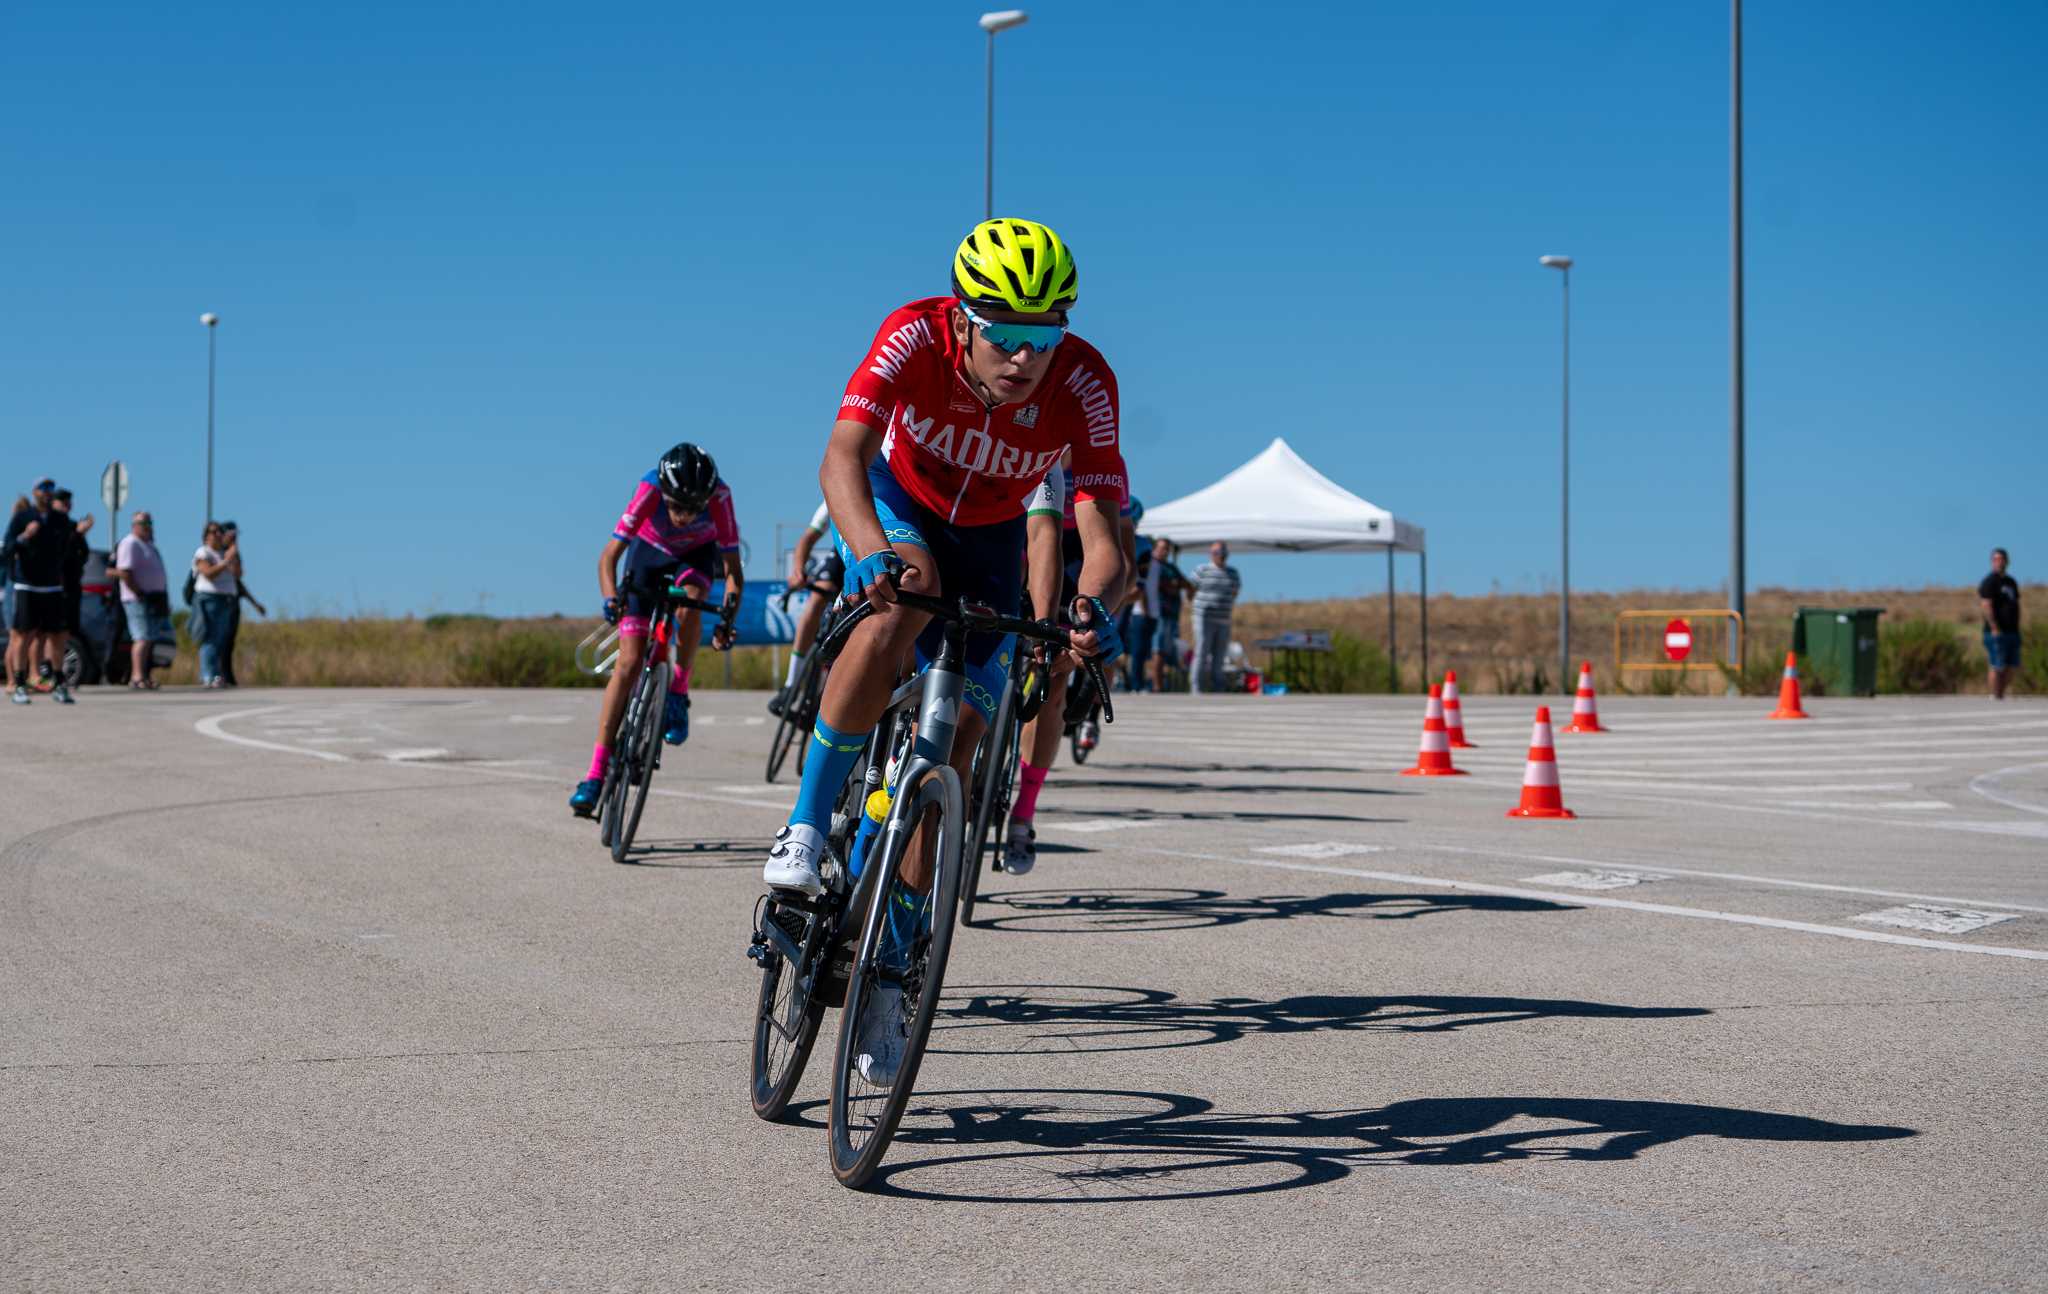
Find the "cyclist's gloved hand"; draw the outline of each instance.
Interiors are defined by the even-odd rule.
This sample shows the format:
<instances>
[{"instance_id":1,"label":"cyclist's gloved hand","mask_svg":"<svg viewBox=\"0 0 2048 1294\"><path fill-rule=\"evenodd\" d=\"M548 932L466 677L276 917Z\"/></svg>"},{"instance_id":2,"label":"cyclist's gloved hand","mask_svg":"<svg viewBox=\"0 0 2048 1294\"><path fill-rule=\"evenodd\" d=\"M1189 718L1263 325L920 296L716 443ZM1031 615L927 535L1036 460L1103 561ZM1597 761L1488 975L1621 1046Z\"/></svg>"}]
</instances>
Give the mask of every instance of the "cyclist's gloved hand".
<instances>
[{"instance_id":1,"label":"cyclist's gloved hand","mask_svg":"<svg viewBox=\"0 0 2048 1294\"><path fill-rule=\"evenodd\" d=\"M615 596L603 602L601 613L608 624L617 625L623 612L623 598Z\"/></svg>"},{"instance_id":2,"label":"cyclist's gloved hand","mask_svg":"<svg viewBox=\"0 0 2048 1294\"><path fill-rule=\"evenodd\" d=\"M1096 650L1092 657L1100 664L1107 665L1123 653L1123 644L1115 621L1100 598L1084 595L1075 599L1075 619L1077 628L1094 633L1096 640Z\"/></svg>"},{"instance_id":3,"label":"cyclist's gloved hand","mask_svg":"<svg viewBox=\"0 0 2048 1294\"><path fill-rule=\"evenodd\" d=\"M893 548L886 548L861 558L847 569L845 582L848 598L857 598L864 596L888 576L901 577L906 565Z\"/></svg>"}]
</instances>

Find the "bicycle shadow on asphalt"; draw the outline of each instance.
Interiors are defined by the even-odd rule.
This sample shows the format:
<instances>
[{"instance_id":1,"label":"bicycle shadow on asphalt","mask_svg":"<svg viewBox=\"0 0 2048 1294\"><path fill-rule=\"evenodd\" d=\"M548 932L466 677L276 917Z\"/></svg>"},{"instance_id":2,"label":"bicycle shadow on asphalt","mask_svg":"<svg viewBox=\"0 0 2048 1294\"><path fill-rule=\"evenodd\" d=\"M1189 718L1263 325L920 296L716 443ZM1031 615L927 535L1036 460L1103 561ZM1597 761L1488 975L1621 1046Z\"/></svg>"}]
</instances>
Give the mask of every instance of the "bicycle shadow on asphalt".
<instances>
[{"instance_id":1,"label":"bicycle shadow on asphalt","mask_svg":"<svg viewBox=\"0 0 2048 1294\"><path fill-rule=\"evenodd\" d=\"M1270 1001L1227 996L1204 1002L1185 1001L1164 990L1098 985L999 984L946 986L933 1026L930 1048L934 1054L1001 1056L1166 1050L1230 1043L1250 1036L1337 1032L1448 1033L1481 1026L1565 1019L1644 1020L1706 1016L1712 1010L1699 1007L1641 1007L1563 999L1415 994L1377 995L1305 994Z\"/></svg>"},{"instance_id":2,"label":"bicycle shadow on asphalt","mask_svg":"<svg viewBox=\"0 0 2048 1294\"><path fill-rule=\"evenodd\" d=\"M674 839L636 842L623 861L623 865L694 870L730 869L750 866L758 868L762 848L759 841L703 840Z\"/></svg>"},{"instance_id":3,"label":"bicycle shadow on asphalt","mask_svg":"<svg viewBox=\"0 0 2048 1294\"><path fill-rule=\"evenodd\" d=\"M1185 888L1125 889L1102 888L983 892L977 899L976 927L1046 933L1075 933L1185 930L1307 917L1378 920L1409 920L1458 912L1537 913L1580 911L1574 904L1512 896L1471 893L1332 893L1316 895L1233 895L1221 890Z\"/></svg>"},{"instance_id":4,"label":"bicycle shadow on asphalt","mask_svg":"<svg viewBox=\"0 0 2048 1294\"><path fill-rule=\"evenodd\" d=\"M868 1189L904 1197L967 1202L1075 1204L1123 1203L1256 1194L1335 1183L1360 1168L1481 1166L1524 1161L1616 1163L1697 1138L1766 1142L1846 1143L1912 1138L1919 1130L1897 1126L1841 1124L1801 1115L1665 1101L1526 1096L1416 1099L1369 1108L1267 1114L1225 1111L1197 1096L1157 1092L1080 1089L917 1092L894 1139L907 1161L885 1164ZM805 1113L822 1114L822 1103L811 1103Z\"/></svg>"},{"instance_id":5,"label":"bicycle shadow on asphalt","mask_svg":"<svg viewBox=\"0 0 2048 1294\"><path fill-rule=\"evenodd\" d=\"M1252 764L1129 762L1116 761L1107 766L1120 773L1162 772L1167 773L1224 773L1281 775L1315 773L1356 775L1362 770L1354 766L1322 765L1291 765L1256 763Z\"/></svg>"},{"instance_id":6,"label":"bicycle shadow on asphalt","mask_svg":"<svg viewBox=\"0 0 2048 1294\"><path fill-rule=\"evenodd\" d=\"M1315 785L1286 782L1246 782L1154 781L1134 779L1097 778L1068 772L1064 777L1049 782L1048 786L1058 790L1086 790L1158 792L1173 794L1211 793L1216 794L1254 794L1265 793L1382 796L1420 796L1419 791L1380 787ZM1355 775L1359 770L1336 770Z\"/></svg>"}]
</instances>

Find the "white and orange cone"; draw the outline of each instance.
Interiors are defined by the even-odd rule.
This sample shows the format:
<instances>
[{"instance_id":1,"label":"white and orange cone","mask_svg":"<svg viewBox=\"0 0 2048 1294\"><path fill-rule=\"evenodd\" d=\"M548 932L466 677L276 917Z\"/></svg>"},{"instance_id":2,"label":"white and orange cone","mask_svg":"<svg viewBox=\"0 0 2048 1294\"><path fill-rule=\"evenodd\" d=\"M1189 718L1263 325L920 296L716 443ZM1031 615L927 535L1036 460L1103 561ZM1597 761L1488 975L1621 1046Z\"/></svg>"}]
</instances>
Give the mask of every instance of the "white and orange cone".
<instances>
[{"instance_id":1,"label":"white and orange cone","mask_svg":"<svg viewBox=\"0 0 2048 1294\"><path fill-rule=\"evenodd\" d=\"M1507 817L1572 819L1576 815L1562 805L1560 783L1556 763L1549 707L1537 708L1518 807L1507 810Z\"/></svg>"},{"instance_id":2,"label":"white and orange cone","mask_svg":"<svg viewBox=\"0 0 2048 1294\"><path fill-rule=\"evenodd\" d=\"M1417 765L1403 771L1403 775L1464 775L1465 771L1455 768L1452 763L1444 715L1441 686L1431 684Z\"/></svg>"},{"instance_id":3,"label":"white and orange cone","mask_svg":"<svg viewBox=\"0 0 2048 1294\"><path fill-rule=\"evenodd\" d=\"M1442 692L1442 699L1446 732L1449 746L1454 749L1466 749L1477 748L1475 744L1467 740L1462 719L1462 711L1455 670L1450 670L1446 672Z\"/></svg>"},{"instance_id":4,"label":"white and orange cone","mask_svg":"<svg viewBox=\"0 0 2048 1294\"><path fill-rule=\"evenodd\" d=\"M1572 733L1597 733L1609 731L1600 724L1597 712L1597 705L1590 662L1583 662L1574 702L1572 722L1563 730Z\"/></svg>"},{"instance_id":5,"label":"white and orange cone","mask_svg":"<svg viewBox=\"0 0 2048 1294\"><path fill-rule=\"evenodd\" d=\"M1801 698L1795 654L1788 652L1782 679L1777 709L1770 715L1770 719L1808 719L1812 717L1801 709Z\"/></svg>"}]
</instances>

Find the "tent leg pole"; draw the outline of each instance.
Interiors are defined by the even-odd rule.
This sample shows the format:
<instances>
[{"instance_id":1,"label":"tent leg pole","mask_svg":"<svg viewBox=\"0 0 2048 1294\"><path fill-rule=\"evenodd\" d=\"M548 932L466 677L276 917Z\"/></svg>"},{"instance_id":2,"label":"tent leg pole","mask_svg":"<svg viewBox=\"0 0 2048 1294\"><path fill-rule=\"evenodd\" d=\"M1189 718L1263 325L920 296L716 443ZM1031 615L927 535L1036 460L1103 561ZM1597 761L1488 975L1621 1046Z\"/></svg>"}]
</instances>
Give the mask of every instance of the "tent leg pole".
<instances>
[{"instance_id":1,"label":"tent leg pole","mask_svg":"<svg viewBox=\"0 0 2048 1294\"><path fill-rule=\"evenodd\" d=\"M1430 676L1429 661L1427 603L1428 590L1427 581L1427 563L1426 550L1418 553L1420 573L1420 632L1423 682L1425 687Z\"/></svg>"},{"instance_id":2,"label":"tent leg pole","mask_svg":"<svg viewBox=\"0 0 2048 1294\"><path fill-rule=\"evenodd\" d=\"M1389 694L1399 694L1399 675L1397 653L1395 589L1394 582L1394 549L1390 544L1387 549L1387 599L1389 619L1388 630Z\"/></svg>"}]
</instances>

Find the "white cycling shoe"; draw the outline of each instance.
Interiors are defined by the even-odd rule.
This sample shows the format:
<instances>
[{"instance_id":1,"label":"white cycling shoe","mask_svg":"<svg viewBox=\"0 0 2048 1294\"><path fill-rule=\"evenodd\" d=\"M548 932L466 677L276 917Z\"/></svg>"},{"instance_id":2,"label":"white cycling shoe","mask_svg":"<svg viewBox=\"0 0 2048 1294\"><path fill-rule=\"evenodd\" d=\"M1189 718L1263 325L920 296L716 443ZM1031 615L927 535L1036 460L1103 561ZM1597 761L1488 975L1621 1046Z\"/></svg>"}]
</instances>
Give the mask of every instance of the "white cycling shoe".
<instances>
[{"instance_id":1,"label":"white cycling shoe","mask_svg":"<svg viewBox=\"0 0 2048 1294\"><path fill-rule=\"evenodd\" d=\"M824 892L820 864L826 848L825 837L816 828L803 824L788 824L778 832L763 870L763 882L772 889L795 891L814 897Z\"/></svg>"},{"instance_id":2,"label":"white cycling shoe","mask_svg":"<svg viewBox=\"0 0 2048 1294\"><path fill-rule=\"evenodd\" d=\"M1002 870L1009 875L1020 876L1028 874L1036 864L1035 831L1029 822L1013 819L1009 826L1009 830L1002 856Z\"/></svg>"},{"instance_id":3,"label":"white cycling shoe","mask_svg":"<svg viewBox=\"0 0 2048 1294\"><path fill-rule=\"evenodd\" d=\"M858 1068L861 1075L868 1083L883 1089L892 1088L901 1069L906 1041L902 987L891 981L878 981L863 1005L860 1021Z\"/></svg>"}]
</instances>

